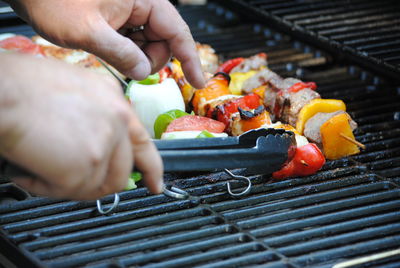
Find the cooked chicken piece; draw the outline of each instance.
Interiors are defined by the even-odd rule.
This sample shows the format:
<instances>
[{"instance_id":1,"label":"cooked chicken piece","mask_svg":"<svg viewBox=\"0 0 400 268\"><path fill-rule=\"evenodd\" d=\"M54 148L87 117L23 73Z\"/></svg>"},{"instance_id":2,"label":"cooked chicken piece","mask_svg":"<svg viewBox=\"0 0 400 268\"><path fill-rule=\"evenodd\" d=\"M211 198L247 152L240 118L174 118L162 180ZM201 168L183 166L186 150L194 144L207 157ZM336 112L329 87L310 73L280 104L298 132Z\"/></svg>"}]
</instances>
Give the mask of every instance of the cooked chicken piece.
<instances>
[{"instance_id":1,"label":"cooked chicken piece","mask_svg":"<svg viewBox=\"0 0 400 268\"><path fill-rule=\"evenodd\" d=\"M214 74L217 70L219 63L217 54L216 54L214 49L210 46L206 44L204 44L196 43L197 52L198 52L200 59L203 72L208 72Z\"/></svg>"},{"instance_id":2,"label":"cooked chicken piece","mask_svg":"<svg viewBox=\"0 0 400 268\"><path fill-rule=\"evenodd\" d=\"M335 116L339 114L345 113L347 112L341 111L335 111L337 112L327 113L318 113L316 114L308 120L307 121L305 125L304 134L310 141L315 143L320 146L322 142L321 137L320 128L326 121ZM355 121L351 120L350 122L350 126L353 131L357 128L357 124Z\"/></svg>"},{"instance_id":3,"label":"cooked chicken piece","mask_svg":"<svg viewBox=\"0 0 400 268\"><path fill-rule=\"evenodd\" d=\"M231 73L240 72L244 73L249 71L252 70L258 70L263 67L267 67L267 57L265 53L260 53L245 59L243 62L233 68L230 72Z\"/></svg>"}]
</instances>

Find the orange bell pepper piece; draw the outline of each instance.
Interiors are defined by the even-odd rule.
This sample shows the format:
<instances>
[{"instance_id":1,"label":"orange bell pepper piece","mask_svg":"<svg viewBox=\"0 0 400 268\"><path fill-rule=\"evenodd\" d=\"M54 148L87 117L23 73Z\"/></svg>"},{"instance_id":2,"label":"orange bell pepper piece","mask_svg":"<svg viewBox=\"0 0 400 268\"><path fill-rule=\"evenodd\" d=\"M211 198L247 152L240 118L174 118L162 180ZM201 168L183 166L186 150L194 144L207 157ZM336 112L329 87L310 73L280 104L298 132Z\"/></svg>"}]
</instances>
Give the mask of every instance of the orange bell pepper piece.
<instances>
[{"instance_id":1,"label":"orange bell pepper piece","mask_svg":"<svg viewBox=\"0 0 400 268\"><path fill-rule=\"evenodd\" d=\"M221 73L217 73L215 76L208 81L205 88L196 90L191 101L192 106L195 113L198 114L199 105L203 102L217 98L221 96L228 95L230 94L230 91L228 87L229 83L228 75Z\"/></svg>"}]
</instances>

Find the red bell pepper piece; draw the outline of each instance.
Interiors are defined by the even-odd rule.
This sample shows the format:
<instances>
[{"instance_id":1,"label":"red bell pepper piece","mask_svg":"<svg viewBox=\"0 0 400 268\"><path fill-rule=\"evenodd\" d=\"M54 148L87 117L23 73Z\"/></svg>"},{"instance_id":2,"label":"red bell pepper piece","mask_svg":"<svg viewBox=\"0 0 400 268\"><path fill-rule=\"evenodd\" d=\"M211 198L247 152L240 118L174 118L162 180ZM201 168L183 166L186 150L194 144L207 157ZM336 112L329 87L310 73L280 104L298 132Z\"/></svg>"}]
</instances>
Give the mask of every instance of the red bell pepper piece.
<instances>
[{"instance_id":1,"label":"red bell pepper piece","mask_svg":"<svg viewBox=\"0 0 400 268\"><path fill-rule=\"evenodd\" d=\"M215 119L225 124L228 128L230 119L232 114L238 112L238 108L246 110L250 110L255 109L259 107L261 103L261 98L256 94L252 93L239 98L233 99L225 103L219 105L214 109L210 109L207 114L207 116Z\"/></svg>"},{"instance_id":2,"label":"red bell pepper piece","mask_svg":"<svg viewBox=\"0 0 400 268\"><path fill-rule=\"evenodd\" d=\"M309 88L313 90L316 90L317 86L315 82L298 82L290 87L288 91L292 93L295 93L306 88Z\"/></svg>"},{"instance_id":3,"label":"red bell pepper piece","mask_svg":"<svg viewBox=\"0 0 400 268\"><path fill-rule=\"evenodd\" d=\"M239 57L237 58L231 59L226 61L218 67L217 72L223 72L229 74L232 69L241 63L245 60L243 57Z\"/></svg>"},{"instance_id":4,"label":"red bell pepper piece","mask_svg":"<svg viewBox=\"0 0 400 268\"><path fill-rule=\"evenodd\" d=\"M272 177L276 179L281 179L294 176L306 176L314 174L325 164L325 158L321 151L317 146L317 145L313 143L309 143L309 144L296 148L295 154L292 160L280 170L273 173Z\"/></svg>"},{"instance_id":5,"label":"red bell pepper piece","mask_svg":"<svg viewBox=\"0 0 400 268\"><path fill-rule=\"evenodd\" d=\"M159 83L161 83L167 78L173 77L172 76L172 71L170 67L169 66L165 66L157 73L159 73L160 79Z\"/></svg>"}]
</instances>

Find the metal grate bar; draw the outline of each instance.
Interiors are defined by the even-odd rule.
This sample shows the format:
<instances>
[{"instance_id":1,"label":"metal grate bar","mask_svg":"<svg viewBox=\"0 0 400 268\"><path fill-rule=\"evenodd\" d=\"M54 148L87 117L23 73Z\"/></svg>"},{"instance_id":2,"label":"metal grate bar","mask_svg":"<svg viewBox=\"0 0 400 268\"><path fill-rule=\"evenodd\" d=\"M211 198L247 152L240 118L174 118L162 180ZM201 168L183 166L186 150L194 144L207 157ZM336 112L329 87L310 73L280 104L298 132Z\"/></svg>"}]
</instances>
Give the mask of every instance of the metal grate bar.
<instances>
[{"instance_id":1,"label":"metal grate bar","mask_svg":"<svg viewBox=\"0 0 400 268\"><path fill-rule=\"evenodd\" d=\"M120 262L126 266L139 265L147 262L147 265L153 267L174 267L192 265L209 260L233 256L259 250L259 244L254 242L240 244L240 240L241 236L237 233L226 238L218 238L182 246L169 249L160 250L144 255L135 256L130 258L123 258ZM180 258L175 257L174 259L157 264L154 262L160 261L167 257L174 256L193 251L200 251L209 249L216 244L223 247L227 243L231 243L234 242L239 243L239 245L232 246L206 252L186 257ZM103 265L93 266L96 267L106 267Z\"/></svg>"},{"instance_id":2,"label":"metal grate bar","mask_svg":"<svg viewBox=\"0 0 400 268\"><path fill-rule=\"evenodd\" d=\"M198 215L197 213L204 213L204 211L200 209L187 210L183 213L176 207L177 212L167 214L158 216L156 210L156 216L148 217L133 222L125 221L131 219L135 219L135 217L123 218L119 220L123 221L119 223L100 225L94 225L95 229L75 228L75 226L80 224L73 225L74 228L69 229L69 226L63 226L61 231L57 229L42 230L38 233L22 233L11 236L10 237L16 241L19 242L34 240L40 237L40 236L47 237L63 234L65 235L55 238L59 243L63 243L73 241L78 241L84 239L92 238L100 236L106 233L109 234L113 234L146 226L150 226L156 224L161 224L175 220L180 220L185 219L188 217ZM108 216L111 217L121 216L120 214ZM107 221L108 217L102 217L104 221ZM77 232L73 232L77 229L84 231Z\"/></svg>"},{"instance_id":3,"label":"metal grate bar","mask_svg":"<svg viewBox=\"0 0 400 268\"><path fill-rule=\"evenodd\" d=\"M132 240L146 238L146 236L176 232L189 229L194 229L204 225L215 224L219 221L215 216L203 216L203 217L179 222L175 224L170 224L155 229L145 225L141 228L136 224L132 223L133 227L136 229L126 230L120 234L115 234L111 237L104 237L109 233L105 231L102 235L94 236L81 235L86 239L95 239L96 243L92 241L82 242L77 245L73 242L80 242L82 237L78 234L72 237L62 236L42 239L38 241L29 242L21 244L30 251L35 251L39 249L51 248L43 254L39 252L38 256L42 258L51 258L51 254L60 254L62 255L68 252L72 253L90 249L97 247L107 246ZM61 248L53 249L50 247L67 243L74 243ZM143 229L145 227L151 229ZM136 230L140 230L140 232L136 232ZM196 215L201 216L202 214Z\"/></svg>"},{"instance_id":4,"label":"metal grate bar","mask_svg":"<svg viewBox=\"0 0 400 268\"><path fill-rule=\"evenodd\" d=\"M42 229L43 234L50 235L63 233L63 229L74 230L83 229L113 223L123 220L135 218L139 215L148 216L169 211L175 211L181 208L187 208L195 206L192 201L181 201L158 205L157 207L145 207L141 208L136 206L132 206L132 211L110 216L106 218L100 216L94 208L89 210L70 212L72 213L61 214L59 218L53 216L36 219L29 222L24 221L5 225L3 229L11 233L16 233L46 227L48 228ZM165 196L157 196L156 198L165 200ZM121 203L120 210L125 204ZM85 220L77 221L82 218ZM84 216L80 215L84 213Z\"/></svg>"},{"instance_id":5,"label":"metal grate bar","mask_svg":"<svg viewBox=\"0 0 400 268\"><path fill-rule=\"evenodd\" d=\"M172 256L187 253L196 252L207 249L227 245L234 243L240 243L242 238L241 234L230 234L211 239L207 239L208 235L213 233L207 230L203 230L195 232L187 234L175 235L168 237L164 237L160 239L154 239L149 241L145 241L141 243L131 243L113 248L109 249L97 250L94 252L86 254L81 254L78 256L52 260L49 263L51 267L67 267L80 265L120 256L124 256L133 253L153 249L160 249L155 252L158 257L162 257L163 248L169 245L187 241L184 245L175 247L169 250L168 256ZM136 255L134 257L134 262L126 265L139 264L142 262L140 256ZM189 242L191 240L196 238L200 239L203 238L207 238L205 240L198 242ZM243 249L248 248L249 250L254 246L248 244L243 246L239 245ZM158 259L151 258L147 260L153 261ZM125 262L122 257L122 262Z\"/></svg>"},{"instance_id":6,"label":"metal grate bar","mask_svg":"<svg viewBox=\"0 0 400 268\"><path fill-rule=\"evenodd\" d=\"M379 201L381 202L388 199L393 198L399 197L399 190L395 190L387 192L385 191L378 193L354 197L343 200L339 200L332 202L320 204L316 207L310 207L299 209L293 210L286 212L276 213L272 215L264 216L253 219L245 220L237 222L239 226L246 229L253 228L259 225L266 223L272 223L279 222L292 219L302 219L308 217L330 212L335 211L341 209L348 209L355 206L364 205Z\"/></svg>"},{"instance_id":7,"label":"metal grate bar","mask_svg":"<svg viewBox=\"0 0 400 268\"><path fill-rule=\"evenodd\" d=\"M339 235L335 235L331 237L313 240L302 243L299 243L295 245L279 248L279 251L288 256L295 256L313 251L321 250L325 248L341 246L355 243L359 241L367 241L377 237L382 237L391 235L396 234L400 232L400 224L396 223L388 224L385 226L374 227L368 228L364 230L356 231Z\"/></svg>"},{"instance_id":8,"label":"metal grate bar","mask_svg":"<svg viewBox=\"0 0 400 268\"><path fill-rule=\"evenodd\" d=\"M368 241L364 241L356 244L353 244L329 250L320 251L318 252L292 259L300 265L309 265L317 263L324 262L327 258L332 259L344 258L354 256L359 256L363 254L372 253L370 254L376 253L376 249L378 248L382 250L390 248L397 248L400 243L400 236L390 236L385 238Z\"/></svg>"},{"instance_id":9,"label":"metal grate bar","mask_svg":"<svg viewBox=\"0 0 400 268\"><path fill-rule=\"evenodd\" d=\"M326 224L337 223L351 219L355 219L356 222L358 217L362 217L369 218L366 216L397 209L399 205L399 201L391 201L383 202L384 208L381 204L377 204L373 205L360 207L338 212L328 213L325 215L320 215L304 219L301 221L294 221L285 223L283 226L272 223L268 226L255 229L249 232L257 237L261 237L272 236L276 234L283 234L297 230L305 229L311 227L317 227ZM371 217L379 222L383 216L375 216ZM389 214L388 217L393 216ZM285 239L284 235L282 239Z\"/></svg>"},{"instance_id":10,"label":"metal grate bar","mask_svg":"<svg viewBox=\"0 0 400 268\"><path fill-rule=\"evenodd\" d=\"M274 255L268 254L262 251L262 252L250 254L245 255L245 256L234 258L228 260L210 263L208 263L204 265L198 266L198 268L212 268L235 267L253 267L252 264L262 264L262 267L267 268L279 267L282 268L283 266L282 262L274 262L272 263L270 262L276 260L276 256L274 259Z\"/></svg>"},{"instance_id":11,"label":"metal grate bar","mask_svg":"<svg viewBox=\"0 0 400 268\"><path fill-rule=\"evenodd\" d=\"M164 228L154 228L150 230L139 230L133 233L129 233L117 236L109 237L102 239L97 239L90 242L85 242L77 244L73 244L63 247L58 247L57 249L43 250L37 253L37 257L43 260L53 259L65 255L70 255L81 252L88 251L92 249L99 249L117 245L117 249L124 247L124 243L145 239L149 237L176 232L180 232L188 230L192 232L178 235L165 236L161 239L144 242L135 242L136 250L146 250L150 248L157 248L173 244L177 244L183 241L188 241L194 239L199 239L216 235L221 235L234 232L232 228L228 225L214 226L208 226L216 223L215 217L209 217L202 220L188 221L183 224L168 226ZM195 231L194 230L207 225L207 229Z\"/></svg>"},{"instance_id":12,"label":"metal grate bar","mask_svg":"<svg viewBox=\"0 0 400 268\"><path fill-rule=\"evenodd\" d=\"M270 23L285 31L297 36L306 42L311 42L333 53L342 59L346 59L346 56L378 73L399 80L400 66L396 65L398 55L397 42L391 50L387 40L395 41L400 32L399 22L400 7L395 0L381 1L352 0L342 1L294 1L268 4L268 2L257 3L240 0L226 1L226 5L233 6L243 14L251 13L253 18ZM376 45L377 51L370 51L370 47L364 50L363 46L369 46L368 38L381 35L387 35L382 39L375 39L374 45L380 42L381 46ZM355 38L361 48L351 44ZM345 43L342 41L350 41Z\"/></svg>"}]
</instances>

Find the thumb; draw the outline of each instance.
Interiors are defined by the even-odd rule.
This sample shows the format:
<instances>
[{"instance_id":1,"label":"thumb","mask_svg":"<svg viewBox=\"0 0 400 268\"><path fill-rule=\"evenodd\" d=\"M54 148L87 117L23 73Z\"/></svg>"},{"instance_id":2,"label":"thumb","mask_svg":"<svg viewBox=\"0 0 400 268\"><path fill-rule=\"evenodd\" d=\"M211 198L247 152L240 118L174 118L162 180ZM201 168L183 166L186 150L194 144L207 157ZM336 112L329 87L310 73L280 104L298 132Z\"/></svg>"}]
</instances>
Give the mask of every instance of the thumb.
<instances>
[{"instance_id":1,"label":"thumb","mask_svg":"<svg viewBox=\"0 0 400 268\"><path fill-rule=\"evenodd\" d=\"M14 183L28 191L37 195L43 196L47 196L51 194L53 190L51 186L44 181L38 178L26 177L17 177L12 179Z\"/></svg>"},{"instance_id":2,"label":"thumb","mask_svg":"<svg viewBox=\"0 0 400 268\"><path fill-rule=\"evenodd\" d=\"M92 38L92 42L86 50L98 56L114 67L122 73L132 79L139 80L145 79L151 72L151 63L143 51L130 39L121 35L110 26L105 20L98 24L98 27L93 34Z\"/></svg>"}]
</instances>

